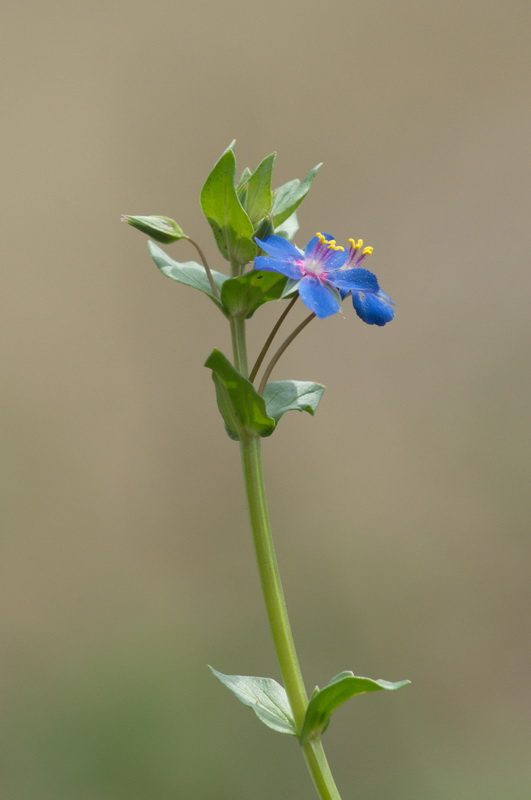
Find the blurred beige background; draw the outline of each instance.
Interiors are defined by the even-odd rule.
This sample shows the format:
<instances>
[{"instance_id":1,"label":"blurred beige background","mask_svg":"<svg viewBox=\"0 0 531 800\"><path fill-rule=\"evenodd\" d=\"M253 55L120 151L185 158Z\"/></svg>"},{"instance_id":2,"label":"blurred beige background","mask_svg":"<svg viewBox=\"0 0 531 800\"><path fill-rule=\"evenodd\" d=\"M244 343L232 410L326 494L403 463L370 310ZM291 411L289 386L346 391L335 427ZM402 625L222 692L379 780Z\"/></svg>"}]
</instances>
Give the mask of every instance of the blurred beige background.
<instances>
[{"instance_id":1,"label":"blurred beige background","mask_svg":"<svg viewBox=\"0 0 531 800\"><path fill-rule=\"evenodd\" d=\"M324 742L345 800L522 800L529 797L529 432L530 11L529 2L336 2L209 3L32 1L3 12L2 37L2 421L1 649L2 800L264 800L314 797L295 744L264 728L208 675L207 662L223 671L278 676L261 600L243 503L237 446L226 438L215 407L212 383L201 363L214 346L230 350L224 321L204 296L163 279L147 255L145 237L119 222L121 213L173 215L223 269L197 201L210 168L234 136L241 169L278 149L277 184L303 174L318 161L326 162L301 213L300 245L319 229L343 239L361 236L376 248L370 264L398 307L396 321L381 330L363 325L351 311L309 327L280 363L275 377L318 380L329 387L317 416L289 415L265 448L275 532L308 689L344 669L391 680L412 679L412 686L395 695L363 696L338 712ZM269 306L258 314L250 336L255 352L279 311ZM195 257L185 242L169 250L176 259Z\"/></svg>"}]
</instances>

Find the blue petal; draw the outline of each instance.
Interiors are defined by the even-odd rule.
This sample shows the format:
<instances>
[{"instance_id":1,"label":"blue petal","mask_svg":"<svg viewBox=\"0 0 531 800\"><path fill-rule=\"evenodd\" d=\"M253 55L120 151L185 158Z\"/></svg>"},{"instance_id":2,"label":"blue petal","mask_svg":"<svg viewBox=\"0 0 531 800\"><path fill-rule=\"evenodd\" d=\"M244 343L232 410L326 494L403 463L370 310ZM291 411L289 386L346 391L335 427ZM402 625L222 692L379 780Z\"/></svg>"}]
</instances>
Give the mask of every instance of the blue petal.
<instances>
[{"instance_id":1,"label":"blue petal","mask_svg":"<svg viewBox=\"0 0 531 800\"><path fill-rule=\"evenodd\" d=\"M376 292L380 289L376 276L368 270L361 268L350 268L352 269L339 270L327 274L327 280L339 289L346 291L350 290L353 291L359 290L363 291Z\"/></svg>"},{"instance_id":2,"label":"blue petal","mask_svg":"<svg viewBox=\"0 0 531 800\"><path fill-rule=\"evenodd\" d=\"M334 289L316 278L310 276L306 276L299 282L299 294L304 304L320 318L324 318L338 312L340 308L339 295Z\"/></svg>"},{"instance_id":3,"label":"blue petal","mask_svg":"<svg viewBox=\"0 0 531 800\"><path fill-rule=\"evenodd\" d=\"M373 293L369 292L353 292L352 297L353 305L359 317L368 324L382 326L393 319L395 313L390 300L384 292Z\"/></svg>"},{"instance_id":4,"label":"blue petal","mask_svg":"<svg viewBox=\"0 0 531 800\"><path fill-rule=\"evenodd\" d=\"M301 277L301 270L295 263L265 256L257 256L254 261L254 269L259 270L278 272L294 280L298 281Z\"/></svg>"},{"instance_id":5,"label":"blue petal","mask_svg":"<svg viewBox=\"0 0 531 800\"><path fill-rule=\"evenodd\" d=\"M285 261L288 260L299 260L303 258L299 250L290 242L281 236L271 235L262 240L255 237L255 240L262 250L263 250L271 256Z\"/></svg>"}]
</instances>

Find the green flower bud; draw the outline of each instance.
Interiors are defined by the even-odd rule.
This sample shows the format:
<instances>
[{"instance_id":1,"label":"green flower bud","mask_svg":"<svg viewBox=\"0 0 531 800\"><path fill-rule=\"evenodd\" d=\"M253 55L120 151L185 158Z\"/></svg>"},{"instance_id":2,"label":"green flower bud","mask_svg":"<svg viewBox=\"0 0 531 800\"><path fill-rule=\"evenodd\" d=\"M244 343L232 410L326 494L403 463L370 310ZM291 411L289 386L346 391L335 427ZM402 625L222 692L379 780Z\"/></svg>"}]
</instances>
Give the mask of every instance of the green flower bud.
<instances>
[{"instance_id":1,"label":"green flower bud","mask_svg":"<svg viewBox=\"0 0 531 800\"><path fill-rule=\"evenodd\" d=\"M265 216L258 224L254 232L255 236L261 239L274 233L273 221L270 216Z\"/></svg>"},{"instance_id":2,"label":"green flower bud","mask_svg":"<svg viewBox=\"0 0 531 800\"><path fill-rule=\"evenodd\" d=\"M161 243L168 244L187 237L177 223L170 218L162 216L137 216L123 215L121 219Z\"/></svg>"}]
</instances>

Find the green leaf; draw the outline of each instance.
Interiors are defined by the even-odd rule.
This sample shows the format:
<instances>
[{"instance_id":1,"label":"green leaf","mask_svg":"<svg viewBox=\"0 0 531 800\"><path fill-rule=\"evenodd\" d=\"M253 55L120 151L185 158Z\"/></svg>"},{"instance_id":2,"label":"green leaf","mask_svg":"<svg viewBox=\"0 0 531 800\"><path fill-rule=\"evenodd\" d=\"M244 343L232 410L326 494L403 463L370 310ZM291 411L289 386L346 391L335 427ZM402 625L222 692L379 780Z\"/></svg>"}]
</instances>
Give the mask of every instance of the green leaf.
<instances>
[{"instance_id":1,"label":"green leaf","mask_svg":"<svg viewBox=\"0 0 531 800\"><path fill-rule=\"evenodd\" d=\"M239 191L248 183L249 179L253 173L247 166L243 171L237 185L237 191Z\"/></svg>"},{"instance_id":2,"label":"green leaf","mask_svg":"<svg viewBox=\"0 0 531 800\"><path fill-rule=\"evenodd\" d=\"M203 212L211 226L219 249L225 259L239 265L244 265L254 258L257 248L253 240L253 226L238 197L234 183L236 162L234 153L232 149L228 149L219 160L206 180L201 193L201 205Z\"/></svg>"},{"instance_id":3,"label":"green leaf","mask_svg":"<svg viewBox=\"0 0 531 800\"><path fill-rule=\"evenodd\" d=\"M298 218L296 212L295 212L290 216L274 230L274 234L284 237L290 241L297 232L299 228Z\"/></svg>"},{"instance_id":4,"label":"green leaf","mask_svg":"<svg viewBox=\"0 0 531 800\"><path fill-rule=\"evenodd\" d=\"M296 735L295 724L285 689L273 679L256 677L223 674L214 669L209 667L216 678L231 691L242 704L253 709L258 718L268 727L281 733Z\"/></svg>"},{"instance_id":5,"label":"green leaf","mask_svg":"<svg viewBox=\"0 0 531 800\"><path fill-rule=\"evenodd\" d=\"M225 311L219 299L214 295L205 271L204 267L192 261L180 263L170 258L165 252L152 242L148 242L148 249L159 270L166 276L180 283L197 289L210 297L219 308L223 311ZM211 271L214 282L220 293L223 283L229 279L227 275L215 271Z\"/></svg>"},{"instance_id":6,"label":"green leaf","mask_svg":"<svg viewBox=\"0 0 531 800\"><path fill-rule=\"evenodd\" d=\"M248 182L252 174L252 171L246 167L243 171L239 181L238 182L236 188L239 200L244 208L246 207Z\"/></svg>"},{"instance_id":7,"label":"green leaf","mask_svg":"<svg viewBox=\"0 0 531 800\"><path fill-rule=\"evenodd\" d=\"M267 413L278 423L279 419L289 410L306 411L313 416L326 389L323 385L311 382L286 380L269 382L266 386L263 395L265 400Z\"/></svg>"},{"instance_id":8,"label":"green leaf","mask_svg":"<svg viewBox=\"0 0 531 800\"><path fill-rule=\"evenodd\" d=\"M272 153L263 160L249 179L247 192L246 211L254 226L258 222L270 211L273 197L271 185L272 183L272 172L276 156L276 153Z\"/></svg>"},{"instance_id":9,"label":"green leaf","mask_svg":"<svg viewBox=\"0 0 531 800\"><path fill-rule=\"evenodd\" d=\"M215 349L205 362L205 366L212 370L212 376L215 384L218 407L225 424L226 429L230 438L238 440L243 432L251 432L263 437L268 436L272 433L276 425L275 420L267 415L264 399L255 389L251 383L238 372L230 362L220 351Z\"/></svg>"},{"instance_id":10,"label":"green leaf","mask_svg":"<svg viewBox=\"0 0 531 800\"><path fill-rule=\"evenodd\" d=\"M249 318L259 306L266 302L279 299L282 295L287 280L285 276L278 273L257 270L253 270L240 277L227 280L223 285L221 293L221 300L228 315L235 317L239 316Z\"/></svg>"},{"instance_id":11,"label":"green leaf","mask_svg":"<svg viewBox=\"0 0 531 800\"><path fill-rule=\"evenodd\" d=\"M300 737L301 744L305 744L309 739L319 737L327 728L332 714L339 706L355 695L381 690L395 691L409 684L408 680L394 683L383 680L375 680L368 678L355 676L351 671L345 671L340 673L331 680L328 685L321 690L316 688L309 703Z\"/></svg>"},{"instance_id":12,"label":"green leaf","mask_svg":"<svg viewBox=\"0 0 531 800\"><path fill-rule=\"evenodd\" d=\"M168 244L186 237L179 225L173 219L163 216L137 216L123 215L122 220L144 233L148 234L154 239L162 243Z\"/></svg>"},{"instance_id":13,"label":"green leaf","mask_svg":"<svg viewBox=\"0 0 531 800\"><path fill-rule=\"evenodd\" d=\"M315 176L318 170L322 164L318 164L311 170L301 183L297 178L279 187L275 192L272 207L275 228L290 217L302 202L310 189Z\"/></svg>"}]
</instances>

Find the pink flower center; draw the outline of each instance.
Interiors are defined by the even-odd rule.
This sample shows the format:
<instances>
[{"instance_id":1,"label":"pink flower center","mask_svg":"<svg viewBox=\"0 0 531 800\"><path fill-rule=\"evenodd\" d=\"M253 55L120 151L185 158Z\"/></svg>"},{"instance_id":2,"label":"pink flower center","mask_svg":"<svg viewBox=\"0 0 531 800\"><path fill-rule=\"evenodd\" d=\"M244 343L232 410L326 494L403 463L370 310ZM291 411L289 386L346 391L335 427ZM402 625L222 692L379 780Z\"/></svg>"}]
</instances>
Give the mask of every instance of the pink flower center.
<instances>
[{"instance_id":1,"label":"pink flower center","mask_svg":"<svg viewBox=\"0 0 531 800\"><path fill-rule=\"evenodd\" d=\"M325 278L326 274L324 266L320 260L314 258L307 261L301 262L301 271L303 275L308 275L316 278L322 280Z\"/></svg>"}]
</instances>

